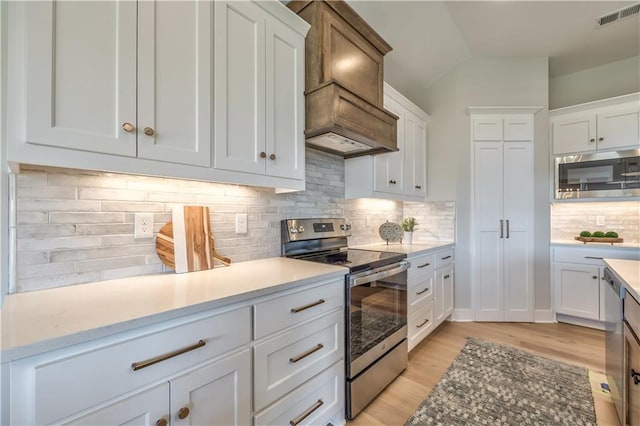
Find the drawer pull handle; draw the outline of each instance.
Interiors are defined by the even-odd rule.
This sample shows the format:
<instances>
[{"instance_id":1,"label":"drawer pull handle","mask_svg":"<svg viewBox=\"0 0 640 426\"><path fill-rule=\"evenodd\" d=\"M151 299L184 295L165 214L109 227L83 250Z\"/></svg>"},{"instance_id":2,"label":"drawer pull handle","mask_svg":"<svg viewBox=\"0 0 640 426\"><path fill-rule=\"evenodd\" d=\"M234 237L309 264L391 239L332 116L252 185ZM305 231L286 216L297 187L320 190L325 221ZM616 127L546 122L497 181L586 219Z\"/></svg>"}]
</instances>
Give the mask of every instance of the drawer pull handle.
<instances>
[{"instance_id":1,"label":"drawer pull handle","mask_svg":"<svg viewBox=\"0 0 640 426\"><path fill-rule=\"evenodd\" d=\"M450 277L450 275L448 274L443 277L445 279L449 279Z\"/></svg>"},{"instance_id":2,"label":"drawer pull handle","mask_svg":"<svg viewBox=\"0 0 640 426\"><path fill-rule=\"evenodd\" d=\"M325 346L322 344L317 344L316 346L296 356L292 357L289 359L290 363L295 363L322 349Z\"/></svg>"},{"instance_id":3,"label":"drawer pull handle","mask_svg":"<svg viewBox=\"0 0 640 426\"><path fill-rule=\"evenodd\" d=\"M600 257L588 256L584 256L585 259L592 259L601 260L604 258Z\"/></svg>"},{"instance_id":4,"label":"drawer pull handle","mask_svg":"<svg viewBox=\"0 0 640 426\"><path fill-rule=\"evenodd\" d=\"M429 319L425 319L421 324L416 325L417 328L421 328L422 327L429 322Z\"/></svg>"},{"instance_id":5,"label":"drawer pull handle","mask_svg":"<svg viewBox=\"0 0 640 426\"><path fill-rule=\"evenodd\" d=\"M430 288L426 288L418 292L416 292L416 295L420 295L426 293L429 289Z\"/></svg>"},{"instance_id":6,"label":"drawer pull handle","mask_svg":"<svg viewBox=\"0 0 640 426\"><path fill-rule=\"evenodd\" d=\"M430 265L430 263L425 263L425 264L417 266L418 270L419 269L426 267Z\"/></svg>"},{"instance_id":7,"label":"drawer pull handle","mask_svg":"<svg viewBox=\"0 0 640 426\"><path fill-rule=\"evenodd\" d=\"M171 358L202 347L206 345L206 340L200 340L194 344L177 350L148 359L143 361L131 363L132 370L136 371L166 360Z\"/></svg>"},{"instance_id":8,"label":"drawer pull handle","mask_svg":"<svg viewBox=\"0 0 640 426\"><path fill-rule=\"evenodd\" d=\"M322 399L320 399L316 402L312 406L297 417L291 420L289 423L292 426L296 426L300 423L306 418L323 405L324 403Z\"/></svg>"},{"instance_id":9,"label":"drawer pull handle","mask_svg":"<svg viewBox=\"0 0 640 426\"><path fill-rule=\"evenodd\" d=\"M452 257L450 256L452 255L447 255L449 256L446 256L440 259L442 260L446 260Z\"/></svg>"},{"instance_id":10,"label":"drawer pull handle","mask_svg":"<svg viewBox=\"0 0 640 426\"><path fill-rule=\"evenodd\" d=\"M316 306L325 303L325 299L319 299L318 301L310 303L309 304L294 308L291 308L291 313L298 313L305 310Z\"/></svg>"},{"instance_id":11,"label":"drawer pull handle","mask_svg":"<svg viewBox=\"0 0 640 426\"><path fill-rule=\"evenodd\" d=\"M594 275L591 277L594 279L598 279L598 276Z\"/></svg>"}]
</instances>

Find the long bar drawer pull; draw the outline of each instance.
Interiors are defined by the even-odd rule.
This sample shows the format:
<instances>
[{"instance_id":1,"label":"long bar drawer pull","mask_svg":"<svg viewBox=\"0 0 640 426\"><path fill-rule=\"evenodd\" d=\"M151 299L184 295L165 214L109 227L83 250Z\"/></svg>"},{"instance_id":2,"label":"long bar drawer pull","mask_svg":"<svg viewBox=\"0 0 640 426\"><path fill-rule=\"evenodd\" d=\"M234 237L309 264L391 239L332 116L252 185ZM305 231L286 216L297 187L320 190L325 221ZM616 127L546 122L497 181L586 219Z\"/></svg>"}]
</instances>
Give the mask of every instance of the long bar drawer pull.
<instances>
[{"instance_id":1,"label":"long bar drawer pull","mask_svg":"<svg viewBox=\"0 0 640 426\"><path fill-rule=\"evenodd\" d=\"M314 347L296 356L292 357L289 359L290 363L295 363L318 351L322 349L324 346L322 343L318 344Z\"/></svg>"},{"instance_id":2,"label":"long bar drawer pull","mask_svg":"<svg viewBox=\"0 0 640 426\"><path fill-rule=\"evenodd\" d=\"M604 258L602 257L588 256L584 256L585 259L592 259L601 260Z\"/></svg>"},{"instance_id":3,"label":"long bar drawer pull","mask_svg":"<svg viewBox=\"0 0 640 426\"><path fill-rule=\"evenodd\" d=\"M420 295L423 294L429 290L429 288L426 288L418 292L416 292L416 295Z\"/></svg>"},{"instance_id":4,"label":"long bar drawer pull","mask_svg":"<svg viewBox=\"0 0 640 426\"><path fill-rule=\"evenodd\" d=\"M429 322L429 319L425 319L421 324L416 325L417 328L421 328L422 327Z\"/></svg>"},{"instance_id":5,"label":"long bar drawer pull","mask_svg":"<svg viewBox=\"0 0 640 426\"><path fill-rule=\"evenodd\" d=\"M325 299L319 299L318 301L310 303L306 305L300 306L295 308L291 308L291 313L298 313L305 310L316 306L325 303Z\"/></svg>"},{"instance_id":6,"label":"long bar drawer pull","mask_svg":"<svg viewBox=\"0 0 640 426\"><path fill-rule=\"evenodd\" d=\"M289 423L292 426L296 426L300 423L306 418L323 405L324 403L322 399L320 399L315 403L308 409L297 417L291 420Z\"/></svg>"},{"instance_id":7,"label":"long bar drawer pull","mask_svg":"<svg viewBox=\"0 0 640 426\"><path fill-rule=\"evenodd\" d=\"M452 257L450 256L452 255L447 255L449 256L442 257L441 260L446 260Z\"/></svg>"},{"instance_id":8,"label":"long bar drawer pull","mask_svg":"<svg viewBox=\"0 0 640 426\"><path fill-rule=\"evenodd\" d=\"M450 275L448 274L444 276L443 279L449 279L450 277Z\"/></svg>"},{"instance_id":9,"label":"long bar drawer pull","mask_svg":"<svg viewBox=\"0 0 640 426\"><path fill-rule=\"evenodd\" d=\"M132 370L136 371L166 360L185 353L193 350L197 349L206 345L206 341L201 339L197 343L177 350L148 359L143 361L131 363Z\"/></svg>"},{"instance_id":10,"label":"long bar drawer pull","mask_svg":"<svg viewBox=\"0 0 640 426\"><path fill-rule=\"evenodd\" d=\"M430 265L430 263L425 263L425 264L417 266L418 270L419 269L426 267Z\"/></svg>"}]
</instances>

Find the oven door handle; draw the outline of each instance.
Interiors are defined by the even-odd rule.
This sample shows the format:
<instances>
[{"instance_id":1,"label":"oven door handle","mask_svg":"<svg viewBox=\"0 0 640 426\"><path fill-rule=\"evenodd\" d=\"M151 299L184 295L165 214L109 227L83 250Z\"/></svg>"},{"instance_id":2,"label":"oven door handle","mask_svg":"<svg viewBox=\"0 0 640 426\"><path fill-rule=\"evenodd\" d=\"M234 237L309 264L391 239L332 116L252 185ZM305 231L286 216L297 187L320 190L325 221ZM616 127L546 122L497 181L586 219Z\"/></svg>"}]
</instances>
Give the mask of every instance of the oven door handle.
<instances>
[{"instance_id":1,"label":"oven door handle","mask_svg":"<svg viewBox=\"0 0 640 426\"><path fill-rule=\"evenodd\" d=\"M349 288L350 288L365 284L392 276L407 270L410 268L411 264L406 260L399 263L397 267L388 268L380 270L374 270L364 274L360 276L351 277L349 281Z\"/></svg>"}]
</instances>

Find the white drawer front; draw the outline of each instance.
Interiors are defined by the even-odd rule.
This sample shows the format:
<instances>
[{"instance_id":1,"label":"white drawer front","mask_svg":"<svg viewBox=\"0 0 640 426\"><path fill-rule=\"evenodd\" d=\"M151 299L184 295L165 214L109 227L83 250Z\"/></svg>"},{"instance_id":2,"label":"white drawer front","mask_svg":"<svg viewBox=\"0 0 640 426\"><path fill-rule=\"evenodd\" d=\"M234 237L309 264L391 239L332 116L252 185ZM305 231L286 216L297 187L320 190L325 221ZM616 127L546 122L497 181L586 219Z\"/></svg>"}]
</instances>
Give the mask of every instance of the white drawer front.
<instances>
[{"instance_id":1,"label":"white drawer front","mask_svg":"<svg viewBox=\"0 0 640 426\"><path fill-rule=\"evenodd\" d=\"M410 350L426 337L435 327L433 305L433 301L429 301L429 302L417 309L416 311L409 315L408 322L408 345Z\"/></svg>"},{"instance_id":2,"label":"white drawer front","mask_svg":"<svg viewBox=\"0 0 640 426\"><path fill-rule=\"evenodd\" d=\"M556 262L575 263L595 265L600 266L604 266L603 258L638 260L640 259L640 250L633 250L609 248L604 247L600 248L596 247L553 247L553 260Z\"/></svg>"},{"instance_id":3,"label":"white drawer front","mask_svg":"<svg viewBox=\"0 0 640 426\"><path fill-rule=\"evenodd\" d=\"M407 301L409 309L424 303L428 299L433 299L433 292L434 276L432 272L429 276L424 277L418 282L408 286L407 292Z\"/></svg>"},{"instance_id":4,"label":"white drawer front","mask_svg":"<svg viewBox=\"0 0 640 426\"><path fill-rule=\"evenodd\" d=\"M448 249L442 250L436 253L435 254L435 268L438 269L451 264L454 260L454 251L453 247Z\"/></svg>"},{"instance_id":5,"label":"white drawer front","mask_svg":"<svg viewBox=\"0 0 640 426\"><path fill-rule=\"evenodd\" d=\"M298 425L324 425L330 423L333 417L344 417L344 363L340 361L318 375L254 417L256 426L263 425L286 425L299 421Z\"/></svg>"},{"instance_id":6,"label":"white drawer front","mask_svg":"<svg viewBox=\"0 0 640 426\"><path fill-rule=\"evenodd\" d=\"M430 255L422 256L410 259L411 267L408 271L408 278L410 284L414 280L432 274L435 264L435 258L433 254Z\"/></svg>"},{"instance_id":7,"label":"white drawer front","mask_svg":"<svg viewBox=\"0 0 640 426\"><path fill-rule=\"evenodd\" d=\"M257 340L277 331L296 325L336 309L344 307L344 279L339 279L324 285L263 301L254 305L254 338Z\"/></svg>"},{"instance_id":8,"label":"white drawer front","mask_svg":"<svg viewBox=\"0 0 640 426\"><path fill-rule=\"evenodd\" d=\"M344 345L344 312L340 310L329 314L296 328L259 343L254 346L254 407L256 411L261 409L292 390L343 357Z\"/></svg>"},{"instance_id":9,"label":"white drawer front","mask_svg":"<svg viewBox=\"0 0 640 426\"><path fill-rule=\"evenodd\" d=\"M250 342L250 306L208 317L119 343L60 359L35 367L36 423L40 424L55 421L91 406L150 383L168 375L174 374L194 365ZM136 371L132 370L132 363L144 361L192 346L202 340L205 345L167 359Z\"/></svg>"}]
</instances>

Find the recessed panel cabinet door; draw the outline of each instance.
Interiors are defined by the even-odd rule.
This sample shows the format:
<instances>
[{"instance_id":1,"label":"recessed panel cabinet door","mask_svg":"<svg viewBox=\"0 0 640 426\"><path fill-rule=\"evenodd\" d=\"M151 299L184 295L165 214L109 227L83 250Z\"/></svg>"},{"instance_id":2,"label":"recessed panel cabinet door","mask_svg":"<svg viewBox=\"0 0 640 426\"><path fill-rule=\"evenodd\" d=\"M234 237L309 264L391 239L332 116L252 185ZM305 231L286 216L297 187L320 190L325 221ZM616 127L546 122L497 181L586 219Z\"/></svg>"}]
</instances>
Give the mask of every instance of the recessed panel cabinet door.
<instances>
[{"instance_id":1,"label":"recessed panel cabinet door","mask_svg":"<svg viewBox=\"0 0 640 426\"><path fill-rule=\"evenodd\" d=\"M592 151L596 149L596 115L591 113L585 113L571 116L554 121L552 125L553 154L559 154L577 152Z\"/></svg>"},{"instance_id":2,"label":"recessed panel cabinet door","mask_svg":"<svg viewBox=\"0 0 640 426\"><path fill-rule=\"evenodd\" d=\"M216 1L214 5L216 36L214 43L215 58L214 81L215 92L214 107L215 120L214 168L260 174L264 174L267 154L265 147L265 13L258 5L248 2L232 2Z\"/></svg>"},{"instance_id":3,"label":"recessed panel cabinet door","mask_svg":"<svg viewBox=\"0 0 640 426\"><path fill-rule=\"evenodd\" d=\"M26 2L26 110L26 142L89 151L131 156L136 156L136 3L127 1L76 2L66 1L38 2Z\"/></svg>"},{"instance_id":4,"label":"recessed panel cabinet door","mask_svg":"<svg viewBox=\"0 0 640 426\"><path fill-rule=\"evenodd\" d=\"M629 146L635 146L636 149L640 142L640 107L637 103L633 103L622 106L609 109L599 112L597 117L598 135L597 146L599 150L614 149Z\"/></svg>"},{"instance_id":5,"label":"recessed panel cabinet door","mask_svg":"<svg viewBox=\"0 0 640 426\"><path fill-rule=\"evenodd\" d=\"M299 179L304 179L305 175L304 165L305 157L304 126L304 58L305 38L276 19L269 19L266 24L266 142L266 173L271 176Z\"/></svg>"},{"instance_id":6,"label":"recessed panel cabinet door","mask_svg":"<svg viewBox=\"0 0 640 426\"><path fill-rule=\"evenodd\" d=\"M413 196L426 197L426 122L407 110L405 118L404 130L405 134L404 149L405 183L405 194Z\"/></svg>"},{"instance_id":7,"label":"recessed panel cabinet door","mask_svg":"<svg viewBox=\"0 0 640 426\"><path fill-rule=\"evenodd\" d=\"M140 1L138 8L138 157L143 158L210 167L211 163L211 127L213 14L211 2L201 1Z\"/></svg>"},{"instance_id":8,"label":"recessed panel cabinet door","mask_svg":"<svg viewBox=\"0 0 640 426\"><path fill-rule=\"evenodd\" d=\"M397 124L397 146L399 151L389 153L379 154L374 156L374 191L398 194L404 193L404 185L403 181L404 177L403 164L404 147L405 143L405 115L403 107L397 102L386 95L383 107L399 117Z\"/></svg>"}]
</instances>

